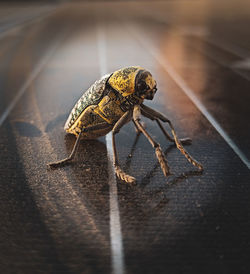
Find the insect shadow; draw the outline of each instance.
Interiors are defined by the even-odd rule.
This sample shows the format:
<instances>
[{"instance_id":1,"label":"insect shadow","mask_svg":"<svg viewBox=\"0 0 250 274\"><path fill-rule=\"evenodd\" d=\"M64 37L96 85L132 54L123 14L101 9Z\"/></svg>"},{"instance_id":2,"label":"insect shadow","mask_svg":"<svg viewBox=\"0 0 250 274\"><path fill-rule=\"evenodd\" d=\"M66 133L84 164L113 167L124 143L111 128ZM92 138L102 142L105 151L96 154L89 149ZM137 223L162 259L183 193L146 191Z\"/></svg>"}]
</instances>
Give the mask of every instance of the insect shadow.
<instances>
[{"instance_id":1,"label":"insect shadow","mask_svg":"<svg viewBox=\"0 0 250 274\"><path fill-rule=\"evenodd\" d=\"M41 130L37 127L31 123L26 122L22 121L13 121L13 123L12 123L14 127L17 131L20 136L27 137L40 137L42 134Z\"/></svg>"},{"instance_id":2,"label":"insect shadow","mask_svg":"<svg viewBox=\"0 0 250 274\"><path fill-rule=\"evenodd\" d=\"M167 210L167 206L169 202L169 198L167 196L167 191L177 184L187 179L188 177L199 176L202 174L202 171L198 171L190 170L172 178L163 186L161 184L160 188L156 188L152 187L148 188L147 187L151 180L159 170L160 164L157 162L152 169L148 171L146 175L136 184L136 186L129 184L122 183L118 185L118 189L119 193L126 193L130 195L124 195L123 201L121 201L121 207L124 207L124 212L129 212L129 209L127 209L127 203L129 206L129 208L136 208L137 219L140 219L138 223L144 224L148 220L157 215ZM138 142L141 134L137 134L134 141L129 154L126 159L125 164L125 170L129 170L133 156ZM175 144L171 144L164 152L165 156L176 147ZM131 214L135 214L133 211Z\"/></svg>"},{"instance_id":3,"label":"insect shadow","mask_svg":"<svg viewBox=\"0 0 250 274\"><path fill-rule=\"evenodd\" d=\"M48 123L45 128L45 132L51 132L57 125L62 123L64 120L65 122L68 116L68 113L66 113L61 115L60 115L48 122Z\"/></svg>"},{"instance_id":4,"label":"insect shadow","mask_svg":"<svg viewBox=\"0 0 250 274\"><path fill-rule=\"evenodd\" d=\"M77 190L87 199L89 198L89 206L91 205L97 208L99 213L106 210L108 201L104 197L109 196L109 182L108 155L107 148L104 141L104 137L99 139L87 140L80 140L80 144L78 148L78 153L76 156L75 160L70 163L70 167L68 170L70 173L71 178L70 182L73 188ZM75 137L71 134L66 134L64 138L65 146L67 152L70 152L75 141ZM95 199L92 198L95 196Z\"/></svg>"}]
</instances>

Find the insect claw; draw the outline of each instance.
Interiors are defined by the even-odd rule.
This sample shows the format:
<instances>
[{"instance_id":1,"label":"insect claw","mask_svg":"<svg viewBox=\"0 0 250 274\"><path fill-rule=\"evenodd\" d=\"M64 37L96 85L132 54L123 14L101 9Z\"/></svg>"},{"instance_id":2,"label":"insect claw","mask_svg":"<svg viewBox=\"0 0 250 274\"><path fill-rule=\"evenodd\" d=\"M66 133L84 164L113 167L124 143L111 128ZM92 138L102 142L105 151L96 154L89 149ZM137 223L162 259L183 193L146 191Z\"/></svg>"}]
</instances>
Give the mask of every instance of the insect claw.
<instances>
[{"instance_id":1,"label":"insect claw","mask_svg":"<svg viewBox=\"0 0 250 274\"><path fill-rule=\"evenodd\" d=\"M63 166L70 162L72 159L67 158L67 159L62 160L57 162L49 163L48 162L47 167L52 168L50 169L54 169L60 166Z\"/></svg>"},{"instance_id":2,"label":"insect claw","mask_svg":"<svg viewBox=\"0 0 250 274\"><path fill-rule=\"evenodd\" d=\"M124 181L128 183L135 183L136 179L133 177L125 173L119 166L115 166L115 172L118 178L119 178Z\"/></svg>"}]
</instances>

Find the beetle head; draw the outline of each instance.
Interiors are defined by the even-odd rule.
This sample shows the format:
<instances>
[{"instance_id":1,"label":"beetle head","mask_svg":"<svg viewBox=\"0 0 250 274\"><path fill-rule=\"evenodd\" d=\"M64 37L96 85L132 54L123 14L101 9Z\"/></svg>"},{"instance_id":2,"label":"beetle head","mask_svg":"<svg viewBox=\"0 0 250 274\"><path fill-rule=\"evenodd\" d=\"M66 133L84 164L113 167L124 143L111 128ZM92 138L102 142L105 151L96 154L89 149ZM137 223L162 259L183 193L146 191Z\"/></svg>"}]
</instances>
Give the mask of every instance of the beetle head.
<instances>
[{"instance_id":1,"label":"beetle head","mask_svg":"<svg viewBox=\"0 0 250 274\"><path fill-rule=\"evenodd\" d=\"M136 95L141 98L144 99L152 100L157 90L156 86L156 82L152 76L151 73L145 70L140 70L136 77L135 90Z\"/></svg>"}]
</instances>

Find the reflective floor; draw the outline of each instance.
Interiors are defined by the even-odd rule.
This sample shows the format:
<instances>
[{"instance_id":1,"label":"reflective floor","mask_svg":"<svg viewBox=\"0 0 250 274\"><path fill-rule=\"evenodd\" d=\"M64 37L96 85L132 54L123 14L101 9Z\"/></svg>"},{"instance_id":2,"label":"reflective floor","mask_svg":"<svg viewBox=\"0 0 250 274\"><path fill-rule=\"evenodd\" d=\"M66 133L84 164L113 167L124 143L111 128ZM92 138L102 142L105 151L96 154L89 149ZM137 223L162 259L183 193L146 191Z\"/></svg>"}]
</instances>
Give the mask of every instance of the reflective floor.
<instances>
[{"instance_id":1,"label":"reflective floor","mask_svg":"<svg viewBox=\"0 0 250 274\"><path fill-rule=\"evenodd\" d=\"M249 273L250 232L250 142L250 65L249 4L245 1L178 1L78 2L29 7L1 5L0 36L0 200L0 273L9 273L210 273ZM76 138L65 133L63 127L69 113L77 100L89 86L103 74L131 65L139 65L149 70L157 81L158 91L154 100L145 104L161 112L171 120L179 136L192 138L193 144L185 147L192 156L204 165L204 172L200 174L164 136L155 122L143 119L151 135L162 145L173 175L164 177L151 146L144 136L136 134L132 123L123 127L117 137L117 146L120 163L123 169L138 180L136 185L128 185L114 176L110 136L90 141L82 140L75 161L70 165L54 170L47 169L47 163L64 157L70 153Z\"/></svg>"}]
</instances>

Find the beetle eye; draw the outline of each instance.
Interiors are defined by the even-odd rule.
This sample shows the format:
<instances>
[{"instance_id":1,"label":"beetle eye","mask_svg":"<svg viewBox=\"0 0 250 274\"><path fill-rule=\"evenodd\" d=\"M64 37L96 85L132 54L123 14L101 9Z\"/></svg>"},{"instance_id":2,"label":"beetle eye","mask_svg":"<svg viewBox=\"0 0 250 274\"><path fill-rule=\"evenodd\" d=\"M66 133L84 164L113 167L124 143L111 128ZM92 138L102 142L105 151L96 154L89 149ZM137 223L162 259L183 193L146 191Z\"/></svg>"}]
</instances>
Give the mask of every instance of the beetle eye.
<instances>
[{"instance_id":1,"label":"beetle eye","mask_svg":"<svg viewBox=\"0 0 250 274\"><path fill-rule=\"evenodd\" d=\"M142 82L138 84L138 88L140 91L144 91L147 90L147 84L144 82Z\"/></svg>"}]
</instances>

